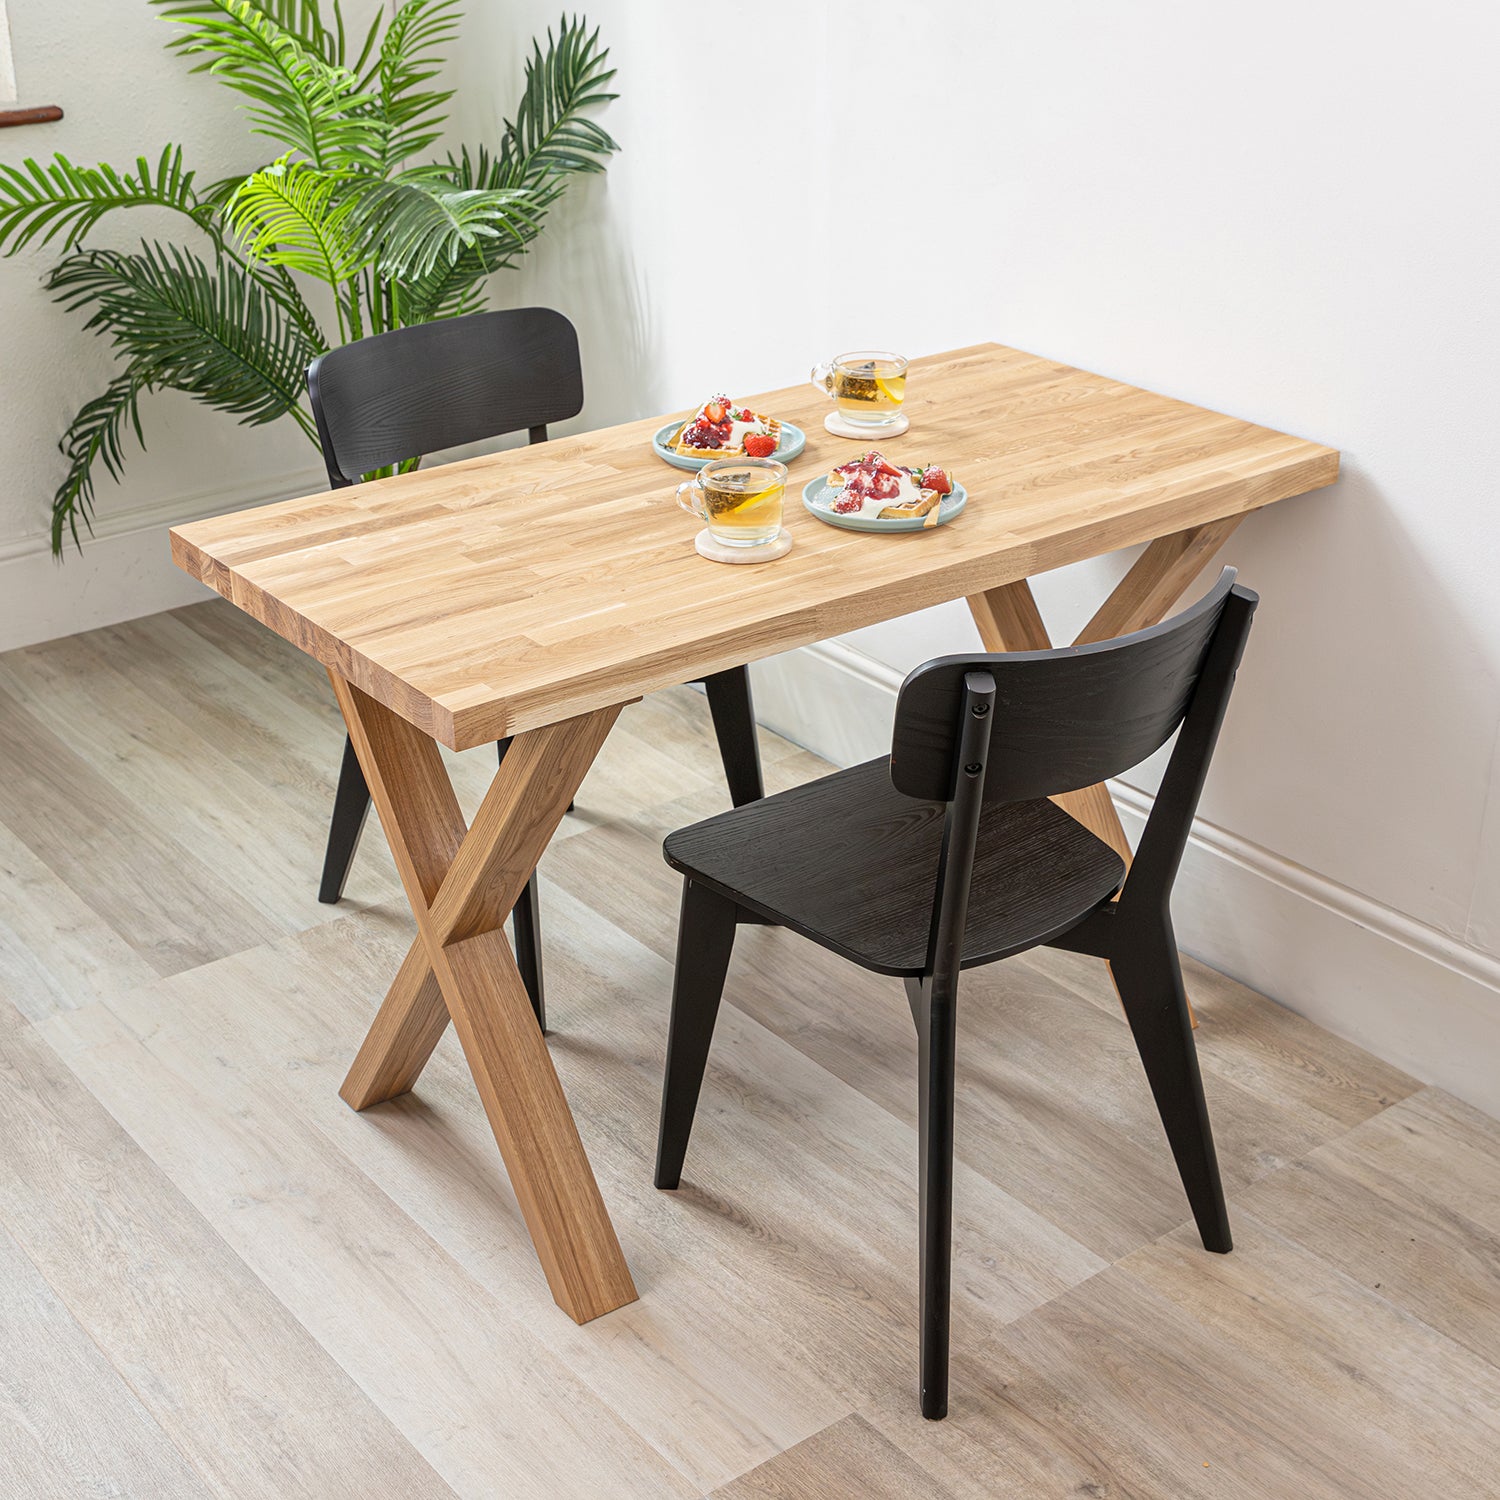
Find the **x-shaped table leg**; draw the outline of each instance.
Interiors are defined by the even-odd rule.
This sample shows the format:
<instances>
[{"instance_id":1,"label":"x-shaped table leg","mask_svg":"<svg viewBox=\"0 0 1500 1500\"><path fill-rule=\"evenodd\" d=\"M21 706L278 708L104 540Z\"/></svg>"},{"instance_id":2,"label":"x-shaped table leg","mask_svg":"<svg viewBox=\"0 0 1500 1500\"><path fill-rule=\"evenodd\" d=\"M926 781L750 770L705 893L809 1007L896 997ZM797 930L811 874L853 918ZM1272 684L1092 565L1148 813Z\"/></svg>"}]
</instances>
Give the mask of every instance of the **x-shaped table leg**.
<instances>
[{"instance_id":1,"label":"x-shaped table leg","mask_svg":"<svg viewBox=\"0 0 1500 1500\"><path fill-rule=\"evenodd\" d=\"M1156 539L1148 546L1075 640L1076 645L1105 640L1153 625L1165 618L1187 587L1237 527L1244 516L1236 515ZM992 652L1045 650L1052 644L1027 580L1021 579L970 597L968 602L985 648ZM1052 799L1121 854L1128 866L1133 855L1107 787L1099 784Z\"/></svg>"},{"instance_id":2,"label":"x-shaped table leg","mask_svg":"<svg viewBox=\"0 0 1500 1500\"><path fill-rule=\"evenodd\" d=\"M452 1019L545 1274L557 1303L579 1324L635 1300L636 1291L504 932L504 923L620 710L617 705L516 736L468 830L434 740L336 674L329 674L417 921L418 933L339 1092L354 1109L362 1109L409 1090Z\"/></svg>"}]
</instances>

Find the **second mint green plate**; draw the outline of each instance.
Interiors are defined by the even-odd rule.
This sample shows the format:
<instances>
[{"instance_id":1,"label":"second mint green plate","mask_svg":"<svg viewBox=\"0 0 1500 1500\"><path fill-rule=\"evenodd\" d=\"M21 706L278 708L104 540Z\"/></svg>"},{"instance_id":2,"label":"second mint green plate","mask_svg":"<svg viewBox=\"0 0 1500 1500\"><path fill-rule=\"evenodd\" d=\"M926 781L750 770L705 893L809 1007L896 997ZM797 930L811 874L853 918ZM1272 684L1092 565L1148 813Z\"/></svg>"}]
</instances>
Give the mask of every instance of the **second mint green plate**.
<instances>
[{"instance_id":1,"label":"second mint green plate","mask_svg":"<svg viewBox=\"0 0 1500 1500\"><path fill-rule=\"evenodd\" d=\"M701 458L690 457L677 453L667 445L683 424L680 419L662 426L654 435L652 442L653 451L668 464L685 471L696 471L720 455L709 451ZM806 436L803 430L790 423L782 421L778 446L769 457L786 464L801 454L806 445Z\"/></svg>"},{"instance_id":2,"label":"second mint green plate","mask_svg":"<svg viewBox=\"0 0 1500 1500\"><path fill-rule=\"evenodd\" d=\"M936 529L923 526L924 517L900 517L883 519L877 516L841 515L831 508L837 492L828 485L825 473L809 483L803 489L803 502L806 509L820 520L837 527L854 531L874 533L887 532L909 532ZM961 513L967 503L967 492L962 485L954 483L952 492L939 501L937 527L945 524Z\"/></svg>"}]
</instances>

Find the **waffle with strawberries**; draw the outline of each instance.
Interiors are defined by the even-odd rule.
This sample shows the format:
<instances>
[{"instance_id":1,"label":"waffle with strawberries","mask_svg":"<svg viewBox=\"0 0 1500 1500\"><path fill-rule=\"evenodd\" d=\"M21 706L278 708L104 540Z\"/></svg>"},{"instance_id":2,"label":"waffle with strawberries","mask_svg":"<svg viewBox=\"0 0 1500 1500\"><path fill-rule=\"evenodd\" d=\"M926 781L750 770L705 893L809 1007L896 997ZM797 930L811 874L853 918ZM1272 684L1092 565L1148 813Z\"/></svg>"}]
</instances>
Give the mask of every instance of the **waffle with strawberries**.
<instances>
[{"instance_id":1,"label":"waffle with strawberries","mask_svg":"<svg viewBox=\"0 0 1500 1500\"><path fill-rule=\"evenodd\" d=\"M894 464L877 451L873 450L835 468L828 474L827 484L837 493L829 508L836 514L847 515L858 513L883 519L923 517L923 528L937 525L942 498L953 491L952 479L944 469L935 464L915 467Z\"/></svg>"},{"instance_id":2,"label":"waffle with strawberries","mask_svg":"<svg viewBox=\"0 0 1500 1500\"><path fill-rule=\"evenodd\" d=\"M706 402L675 434L669 447L683 457L707 459L772 456L780 442L781 424L778 420L737 405L721 394Z\"/></svg>"}]
</instances>

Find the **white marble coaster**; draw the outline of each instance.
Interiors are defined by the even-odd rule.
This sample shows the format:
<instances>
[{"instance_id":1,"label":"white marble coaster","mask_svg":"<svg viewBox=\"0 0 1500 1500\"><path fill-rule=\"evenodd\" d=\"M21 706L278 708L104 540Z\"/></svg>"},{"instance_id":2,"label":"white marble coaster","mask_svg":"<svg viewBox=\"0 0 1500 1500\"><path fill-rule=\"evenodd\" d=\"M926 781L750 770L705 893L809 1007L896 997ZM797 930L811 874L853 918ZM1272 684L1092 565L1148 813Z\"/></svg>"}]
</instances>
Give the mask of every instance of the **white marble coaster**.
<instances>
[{"instance_id":1,"label":"white marble coaster","mask_svg":"<svg viewBox=\"0 0 1500 1500\"><path fill-rule=\"evenodd\" d=\"M792 547L793 540L790 532L783 527L773 541L754 546L736 546L723 544L714 539L706 527L696 535L695 544L697 552L706 559L729 564L755 564L772 561L786 555Z\"/></svg>"},{"instance_id":2,"label":"white marble coaster","mask_svg":"<svg viewBox=\"0 0 1500 1500\"><path fill-rule=\"evenodd\" d=\"M876 428L850 422L837 412L831 412L824 418L824 425L828 431L838 436L856 439L866 439L873 442L905 433L909 427L909 420L905 414L899 414L896 420L887 426Z\"/></svg>"}]
</instances>

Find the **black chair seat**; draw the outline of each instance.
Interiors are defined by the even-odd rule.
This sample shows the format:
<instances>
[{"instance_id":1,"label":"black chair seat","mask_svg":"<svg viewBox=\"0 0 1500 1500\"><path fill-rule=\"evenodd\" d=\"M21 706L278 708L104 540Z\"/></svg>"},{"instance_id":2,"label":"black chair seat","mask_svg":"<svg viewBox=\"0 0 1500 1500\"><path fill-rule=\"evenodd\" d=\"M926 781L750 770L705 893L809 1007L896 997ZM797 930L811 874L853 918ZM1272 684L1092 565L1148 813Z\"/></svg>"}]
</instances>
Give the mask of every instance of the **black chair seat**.
<instances>
[{"instance_id":1,"label":"black chair seat","mask_svg":"<svg viewBox=\"0 0 1500 1500\"><path fill-rule=\"evenodd\" d=\"M885 757L700 822L667 837L665 855L672 867L760 916L785 926L870 970L900 977L921 975L928 961L946 805L907 797L894 789ZM1121 886L1126 870L1120 855L1051 802L1040 799L984 806L980 820L961 966L980 965L1041 944L1068 930Z\"/></svg>"}]
</instances>

